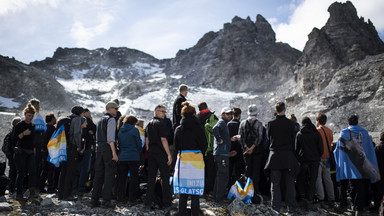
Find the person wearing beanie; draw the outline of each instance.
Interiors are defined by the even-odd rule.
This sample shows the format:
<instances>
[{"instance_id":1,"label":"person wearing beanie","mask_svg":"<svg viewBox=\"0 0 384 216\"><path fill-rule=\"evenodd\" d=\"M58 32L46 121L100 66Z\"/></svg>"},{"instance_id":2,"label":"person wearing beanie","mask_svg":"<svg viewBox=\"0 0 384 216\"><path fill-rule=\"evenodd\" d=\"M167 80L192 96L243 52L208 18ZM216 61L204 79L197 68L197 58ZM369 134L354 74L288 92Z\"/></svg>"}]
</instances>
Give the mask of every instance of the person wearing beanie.
<instances>
[{"instance_id":1,"label":"person wearing beanie","mask_svg":"<svg viewBox=\"0 0 384 216\"><path fill-rule=\"evenodd\" d=\"M78 159L79 153L82 147L81 143L82 137L82 122L84 109L80 106L74 106L71 110L72 113L69 117L71 120L69 131L69 140L67 140L67 161L62 163L62 167L60 175L59 183L59 187L58 198L63 200L70 201L77 199L72 195L72 191L75 186L76 182L72 180L74 175L76 175L76 167L78 163Z\"/></svg>"},{"instance_id":2,"label":"person wearing beanie","mask_svg":"<svg viewBox=\"0 0 384 216\"><path fill-rule=\"evenodd\" d=\"M314 200L315 193L316 183L321 156L323 153L323 145L322 138L320 134L317 130L315 126L307 116L302 119L302 126L296 137L296 142L295 147L296 155L300 163L301 167L299 174L297 178L297 190L299 197L308 202L318 202Z\"/></svg>"}]
</instances>

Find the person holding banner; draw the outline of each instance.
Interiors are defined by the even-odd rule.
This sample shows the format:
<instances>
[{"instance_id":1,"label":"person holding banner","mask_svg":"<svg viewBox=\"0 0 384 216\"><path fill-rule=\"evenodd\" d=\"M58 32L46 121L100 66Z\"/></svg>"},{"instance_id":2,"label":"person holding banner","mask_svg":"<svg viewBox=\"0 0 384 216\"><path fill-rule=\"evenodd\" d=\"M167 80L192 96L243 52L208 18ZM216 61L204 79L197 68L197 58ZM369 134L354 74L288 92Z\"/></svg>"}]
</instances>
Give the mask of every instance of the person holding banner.
<instances>
[{"instance_id":1,"label":"person holding banner","mask_svg":"<svg viewBox=\"0 0 384 216\"><path fill-rule=\"evenodd\" d=\"M187 215L187 202L188 196L191 196L191 206L192 216L199 215L199 196L204 194L204 165L203 152L205 152L207 148L207 142L203 128L200 127L198 119L196 117L196 111L194 106L192 106L187 102L183 102L181 112L182 118L179 126L176 128L174 138L175 149L178 153L177 160L175 166L173 188L175 194L180 194L179 205L179 215Z\"/></svg>"}]
</instances>

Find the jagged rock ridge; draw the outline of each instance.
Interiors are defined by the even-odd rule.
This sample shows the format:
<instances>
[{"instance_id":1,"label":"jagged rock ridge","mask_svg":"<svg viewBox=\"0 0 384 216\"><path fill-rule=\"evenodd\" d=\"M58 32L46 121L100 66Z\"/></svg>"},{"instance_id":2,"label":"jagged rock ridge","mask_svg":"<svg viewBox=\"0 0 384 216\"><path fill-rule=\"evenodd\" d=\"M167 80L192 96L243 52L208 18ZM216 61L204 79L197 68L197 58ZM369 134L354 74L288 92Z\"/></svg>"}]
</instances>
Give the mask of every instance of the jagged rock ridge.
<instances>
[{"instance_id":1,"label":"jagged rock ridge","mask_svg":"<svg viewBox=\"0 0 384 216\"><path fill-rule=\"evenodd\" d=\"M300 56L301 52L292 48L288 44L280 43L276 43L275 34L270 25L261 15L257 15L256 22L252 22L250 18L244 19L237 17L233 18L232 23L228 23L224 24L224 28L218 32L210 32L204 35L195 46L189 49L179 51L174 59L171 60L164 70L166 74L183 74L183 80L188 80L189 83L200 86L206 86L235 91L264 91L271 86L278 85L284 82L293 76L293 67Z\"/></svg>"}]
</instances>

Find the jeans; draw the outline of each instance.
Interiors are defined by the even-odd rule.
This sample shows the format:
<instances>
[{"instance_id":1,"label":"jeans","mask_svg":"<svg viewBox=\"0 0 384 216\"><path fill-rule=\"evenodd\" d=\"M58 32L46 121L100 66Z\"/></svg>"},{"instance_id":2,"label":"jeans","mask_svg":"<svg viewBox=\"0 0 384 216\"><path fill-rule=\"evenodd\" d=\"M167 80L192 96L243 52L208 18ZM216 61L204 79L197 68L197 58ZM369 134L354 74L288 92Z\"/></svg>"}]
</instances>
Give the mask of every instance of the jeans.
<instances>
[{"instance_id":1,"label":"jeans","mask_svg":"<svg viewBox=\"0 0 384 216\"><path fill-rule=\"evenodd\" d=\"M92 200L98 200L102 193L103 199L104 201L108 201L112 200L112 189L115 177L116 172L117 164L116 162L112 160L112 152L109 148L107 151L99 152L96 153L95 169L95 173L94 184L92 195Z\"/></svg>"},{"instance_id":2,"label":"jeans","mask_svg":"<svg viewBox=\"0 0 384 216\"><path fill-rule=\"evenodd\" d=\"M81 167L79 179L78 186L78 191L81 192L85 192L86 187L86 183L88 179L89 175L90 168L91 164L91 160L92 150L89 148L83 152L83 157L81 160Z\"/></svg>"},{"instance_id":3,"label":"jeans","mask_svg":"<svg viewBox=\"0 0 384 216\"><path fill-rule=\"evenodd\" d=\"M28 154L22 150L20 152L15 154L15 163L17 170L16 184L17 188L17 194L19 195L23 194L23 186L24 178L28 171L29 176L28 179L28 186L29 188L37 186L36 185L36 171L35 164L36 166L35 156L32 152L32 154Z\"/></svg>"},{"instance_id":4,"label":"jeans","mask_svg":"<svg viewBox=\"0 0 384 216\"><path fill-rule=\"evenodd\" d=\"M139 184L139 179L138 170L140 163L140 161L120 161L118 165L118 180L117 199L120 200L125 200L126 189L127 183L127 178L128 172L130 173L129 190L129 199L130 203L135 201L138 194Z\"/></svg>"},{"instance_id":5,"label":"jeans","mask_svg":"<svg viewBox=\"0 0 384 216\"><path fill-rule=\"evenodd\" d=\"M335 199L334 189L333 182L331 178L330 169L331 168L327 167L328 159L321 159L318 171L318 176L316 182L316 188L317 198L320 200L324 200L325 197L324 192L324 187L328 197L328 201L334 201ZM324 180L324 185L323 183Z\"/></svg>"},{"instance_id":6,"label":"jeans","mask_svg":"<svg viewBox=\"0 0 384 216\"><path fill-rule=\"evenodd\" d=\"M9 185L9 192L12 193L15 191L16 180L17 172L15 163L14 154L9 154L11 155L6 155L8 160L9 171L8 176L10 180Z\"/></svg>"},{"instance_id":7,"label":"jeans","mask_svg":"<svg viewBox=\"0 0 384 216\"><path fill-rule=\"evenodd\" d=\"M282 200L281 191L281 180L283 180L283 185L285 182L285 200L288 206L291 210L295 208L296 206L296 194L295 185L294 181L295 181L294 177L289 174L289 170L288 169L284 169L282 170L271 170L271 196L272 208L277 211L279 211L282 205L281 198Z\"/></svg>"},{"instance_id":8,"label":"jeans","mask_svg":"<svg viewBox=\"0 0 384 216\"><path fill-rule=\"evenodd\" d=\"M216 180L214 186L213 197L215 201L219 202L225 199L226 194L226 190L229 178L229 157L227 156L216 155L214 156L216 171Z\"/></svg>"},{"instance_id":9,"label":"jeans","mask_svg":"<svg viewBox=\"0 0 384 216\"><path fill-rule=\"evenodd\" d=\"M179 215L187 215L187 204L188 196L191 196L191 216L198 216L199 214L200 205L199 202L199 197L198 195L180 194L179 203Z\"/></svg>"}]
</instances>

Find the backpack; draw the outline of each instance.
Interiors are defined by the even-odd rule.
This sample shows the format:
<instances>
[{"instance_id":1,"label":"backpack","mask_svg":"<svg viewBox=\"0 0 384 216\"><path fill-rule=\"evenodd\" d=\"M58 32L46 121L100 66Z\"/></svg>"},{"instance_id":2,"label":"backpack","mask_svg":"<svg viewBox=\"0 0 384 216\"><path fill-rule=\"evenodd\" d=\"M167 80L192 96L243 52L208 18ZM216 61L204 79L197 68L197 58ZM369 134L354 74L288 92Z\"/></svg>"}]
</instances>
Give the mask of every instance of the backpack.
<instances>
[{"instance_id":1,"label":"backpack","mask_svg":"<svg viewBox=\"0 0 384 216\"><path fill-rule=\"evenodd\" d=\"M67 148L68 148L70 141L70 134L69 136L70 128L73 117L69 116L64 118L63 118L58 121L56 129L54 133L52 134L54 134L58 131L63 124L64 126L64 127L67 143Z\"/></svg>"},{"instance_id":2,"label":"backpack","mask_svg":"<svg viewBox=\"0 0 384 216\"><path fill-rule=\"evenodd\" d=\"M13 142L12 135L13 134L13 130L11 130L5 137L3 142L2 151L5 153L3 154L9 155L13 154L14 148L15 146Z\"/></svg>"},{"instance_id":3,"label":"backpack","mask_svg":"<svg viewBox=\"0 0 384 216\"><path fill-rule=\"evenodd\" d=\"M257 147L257 143L255 143L256 139L258 138L258 134L253 130L254 126L257 121L257 120L252 123L252 125L250 124L248 120L246 120L246 126L245 124L246 133L245 142L247 145L248 146L252 146L254 143Z\"/></svg>"},{"instance_id":4,"label":"backpack","mask_svg":"<svg viewBox=\"0 0 384 216\"><path fill-rule=\"evenodd\" d=\"M213 151L214 139L213 132L213 128L216 124L218 121L219 120L215 118L214 113L212 113L209 118L209 119L206 120L206 124L204 125L205 131L206 136L208 145L205 155L207 155L207 153L209 153Z\"/></svg>"}]
</instances>

